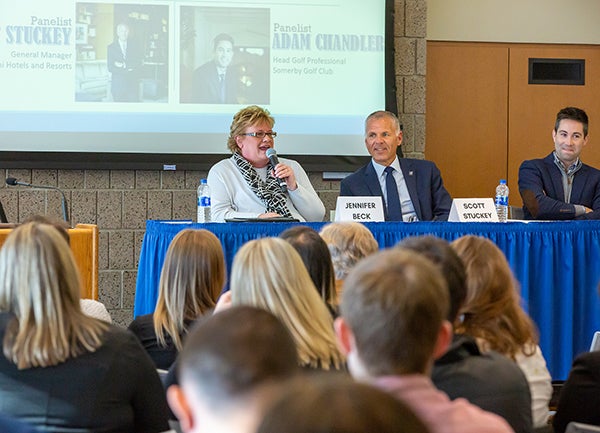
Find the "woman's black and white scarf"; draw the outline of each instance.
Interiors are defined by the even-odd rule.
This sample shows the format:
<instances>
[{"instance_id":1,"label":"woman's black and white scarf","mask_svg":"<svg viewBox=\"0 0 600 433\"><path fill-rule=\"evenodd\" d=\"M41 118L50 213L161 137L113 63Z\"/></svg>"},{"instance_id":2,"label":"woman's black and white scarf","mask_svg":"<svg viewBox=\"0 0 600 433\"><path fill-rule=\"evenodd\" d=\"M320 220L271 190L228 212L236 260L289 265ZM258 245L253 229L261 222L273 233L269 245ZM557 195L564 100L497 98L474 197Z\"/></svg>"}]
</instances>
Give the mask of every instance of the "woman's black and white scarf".
<instances>
[{"instance_id":1,"label":"woman's black and white scarf","mask_svg":"<svg viewBox=\"0 0 600 433\"><path fill-rule=\"evenodd\" d=\"M292 217L291 213L286 205L286 196L282 191L276 178L272 174L273 167L270 161L267 167L267 175L266 182L262 180L249 162L238 153L234 153L233 158L241 174L251 189L263 203L265 203L267 212L274 212L285 217Z\"/></svg>"}]
</instances>

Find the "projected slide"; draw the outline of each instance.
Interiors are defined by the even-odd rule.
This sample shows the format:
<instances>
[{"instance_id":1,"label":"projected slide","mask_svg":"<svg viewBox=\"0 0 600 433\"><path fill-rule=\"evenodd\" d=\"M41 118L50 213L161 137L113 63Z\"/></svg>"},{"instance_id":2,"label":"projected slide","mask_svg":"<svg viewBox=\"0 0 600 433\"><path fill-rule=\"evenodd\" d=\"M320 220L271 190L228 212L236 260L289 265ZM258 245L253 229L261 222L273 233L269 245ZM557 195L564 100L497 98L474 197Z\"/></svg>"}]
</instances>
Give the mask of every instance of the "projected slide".
<instances>
[{"instance_id":1,"label":"projected slide","mask_svg":"<svg viewBox=\"0 0 600 433\"><path fill-rule=\"evenodd\" d=\"M18 2L3 2L0 6L0 79L4 86L0 103L0 151L187 153L227 153L226 139L232 115L244 106L254 104L266 106L276 118L278 152L285 154L365 155L362 136L364 117L372 111L384 108L385 0L377 0L251 1L188 1L96 2L30 0Z\"/></svg>"}]
</instances>

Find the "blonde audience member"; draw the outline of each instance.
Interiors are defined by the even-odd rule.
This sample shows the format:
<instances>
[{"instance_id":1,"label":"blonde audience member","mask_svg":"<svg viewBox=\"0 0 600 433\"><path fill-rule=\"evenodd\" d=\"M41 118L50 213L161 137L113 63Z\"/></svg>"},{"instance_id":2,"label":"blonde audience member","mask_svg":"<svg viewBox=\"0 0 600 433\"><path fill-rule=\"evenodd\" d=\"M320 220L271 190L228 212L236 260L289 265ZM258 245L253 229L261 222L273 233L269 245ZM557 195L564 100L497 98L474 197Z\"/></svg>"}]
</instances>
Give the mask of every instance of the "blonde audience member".
<instances>
[{"instance_id":1,"label":"blonde audience member","mask_svg":"<svg viewBox=\"0 0 600 433\"><path fill-rule=\"evenodd\" d=\"M98 301L91 299L80 299L80 305L83 312L90 316L104 321L108 323L112 323L112 319L104 304ZM53 219L43 215L33 215L25 221L25 223L32 222L43 224L47 224L53 227L58 231L68 244L70 244L69 224L66 221L62 220Z\"/></svg>"},{"instance_id":2,"label":"blonde audience member","mask_svg":"<svg viewBox=\"0 0 600 433\"><path fill-rule=\"evenodd\" d=\"M138 338L155 363L157 368L168 369L174 361L182 346L182 340L190 326L196 319L214 308L217 299L225 283L225 260L220 242L216 236L207 230L186 229L176 235L169 246L162 269L159 285L159 294L154 314L139 316L128 327Z\"/></svg>"},{"instance_id":3,"label":"blonde audience member","mask_svg":"<svg viewBox=\"0 0 600 433\"><path fill-rule=\"evenodd\" d=\"M362 224L355 222L336 222L324 226L320 232L321 236L328 245L332 260L335 272L335 281L338 298L340 297L343 289L343 283L349 271L363 258L379 250L379 246L372 233Z\"/></svg>"},{"instance_id":4,"label":"blonde audience member","mask_svg":"<svg viewBox=\"0 0 600 433\"><path fill-rule=\"evenodd\" d=\"M344 368L344 359L337 345L333 329L333 320L325 304L319 295L299 255L290 244L280 238L264 238L248 242L238 251L233 261L230 288L232 305L250 305L266 309L279 318L289 330L296 344L301 366L326 370Z\"/></svg>"},{"instance_id":5,"label":"blonde audience member","mask_svg":"<svg viewBox=\"0 0 600 433\"><path fill-rule=\"evenodd\" d=\"M528 380L532 403L532 417L535 428L546 425L548 416L548 404L552 395L551 377L539 345L537 331L533 322L520 305L520 299L515 281L508 263L502 251L492 242L485 238L470 235L459 238L450 244L463 261L466 269L467 294L466 301L461 310L462 322L457 325L456 331L470 335L476 338L481 350L494 350L511 358L519 365Z\"/></svg>"},{"instance_id":6,"label":"blonde audience member","mask_svg":"<svg viewBox=\"0 0 600 433\"><path fill-rule=\"evenodd\" d=\"M0 338L3 354L0 358L0 407L2 412L10 414L46 431L103 432L160 432L168 429L166 401L160 380L151 361L133 335L121 329L82 313L79 300L80 280L72 253L65 239L54 227L46 224L28 223L16 228L7 239L0 253Z\"/></svg>"}]
</instances>

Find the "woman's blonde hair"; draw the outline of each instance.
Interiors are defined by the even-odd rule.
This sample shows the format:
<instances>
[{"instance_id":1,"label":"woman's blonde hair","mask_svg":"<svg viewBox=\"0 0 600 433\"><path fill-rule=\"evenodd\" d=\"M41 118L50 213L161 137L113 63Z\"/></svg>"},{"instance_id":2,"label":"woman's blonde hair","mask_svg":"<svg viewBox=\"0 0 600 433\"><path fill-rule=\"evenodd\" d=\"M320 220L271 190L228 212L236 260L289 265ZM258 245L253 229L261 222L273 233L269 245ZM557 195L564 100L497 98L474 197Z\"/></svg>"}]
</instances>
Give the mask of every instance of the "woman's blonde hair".
<instances>
[{"instance_id":1,"label":"woman's blonde hair","mask_svg":"<svg viewBox=\"0 0 600 433\"><path fill-rule=\"evenodd\" d=\"M262 123L267 123L271 128L274 126L275 122L269 111L261 107L254 105L243 108L234 115L233 120L230 126L230 134L228 138L227 146L232 153L241 153L236 141L236 137L244 133L248 127Z\"/></svg>"},{"instance_id":2,"label":"woman's blonde hair","mask_svg":"<svg viewBox=\"0 0 600 433\"><path fill-rule=\"evenodd\" d=\"M166 338L168 334L178 350L182 350L182 342L181 335L187 332L187 323L193 321L213 308L218 297L225 283L225 260L220 242L214 234L204 229L199 230L185 229L177 234L169 245L161 273L159 285L159 294L155 311L153 317L154 327L159 345L166 346Z\"/></svg>"},{"instance_id":3,"label":"woman's blonde hair","mask_svg":"<svg viewBox=\"0 0 600 433\"><path fill-rule=\"evenodd\" d=\"M278 238L264 238L248 242L237 252L232 266L231 281L232 305L250 305L266 309L278 317L287 327L295 340L301 365L326 369L342 367L344 359L337 345L333 329L333 320L324 302L320 297L297 251L287 242Z\"/></svg>"},{"instance_id":4,"label":"woman's blonde hair","mask_svg":"<svg viewBox=\"0 0 600 433\"><path fill-rule=\"evenodd\" d=\"M533 355L538 341L537 331L533 322L520 305L520 297L517 290L517 285L503 252L491 241L485 238L469 235L453 241L451 245L465 265L466 275L467 296L460 313L463 317L462 322L457 325L456 332L469 334L478 339L486 350L494 350L515 359L516 354L521 352L527 356Z\"/></svg>"},{"instance_id":5,"label":"woman's blonde hair","mask_svg":"<svg viewBox=\"0 0 600 433\"><path fill-rule=\"evenodd\" d=\"M79 274L69 245L57 229L49 225L32 222L17 227L8 237L0 252L0 311L10 312L13 316L7 326L3 343L3 352L5 357L17 365L19 369L53 366L87 352L93 352L102 345L102 335L108 328L108 324L96 319L89 317L82 312L79 301L81 286Z\"/></svg>"},{"instance_id":6,"label":"woman's blonde hair","mask_svg":"<svg viewBox=\"0 0 600 433\"><path fill-rule=\"evenodd\" d=\"M379 246L370 230L360 223L356 222L336 222L327 225L321 229L320 234L328 246L330 251L336 279L340 280L344 280L351 269L363 258L378 251Z\"/></svg>"}]
</instances>

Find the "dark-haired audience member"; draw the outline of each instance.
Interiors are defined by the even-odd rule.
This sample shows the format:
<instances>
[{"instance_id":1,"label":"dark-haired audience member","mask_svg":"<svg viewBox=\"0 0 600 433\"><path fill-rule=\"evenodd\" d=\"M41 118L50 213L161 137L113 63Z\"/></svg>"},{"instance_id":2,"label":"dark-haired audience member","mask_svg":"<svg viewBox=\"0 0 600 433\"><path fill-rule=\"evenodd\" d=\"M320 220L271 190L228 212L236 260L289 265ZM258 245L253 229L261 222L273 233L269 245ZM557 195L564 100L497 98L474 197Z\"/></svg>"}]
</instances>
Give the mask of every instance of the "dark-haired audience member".
<instances>
[{"instance_id":1,"label":"dark-haired audience member","mask_svg":"<svg viewBox=\"0 0 600 433\"><path fill-rule=\"evenodd\" d=\"M481 351L494 350L514 360L523 372L529 384L532 407L532 419L534 428L547 425L548 415L548 405L553 392L550 374L538 342L537 330L533 322L521 306L517 285L509 265L502 251L491 240L481 237L469 235L453 241L451 245L463 262L466 270L467 294L466 301L461 310L462 320L457 326L457 332L468 334L475 338Z\"/></svg>"},{"instance_id":2,"label":"dark-haired audience member","mask_svg":"<svg viewBox=\"0 0 600 433\"><path fill-rule=\"evenodd\" d=\"M293 246L299 254L307 269L311 278L321 297L325 301L331 312L335 315L337 304L337 299L335 287L335 279L333 266L330 253L327 245L318 232L311 228L306 226L294 226L283 231L279 237L285 240Z\"/></svg>"},{"instance_id":3,"label":"dark-haired audience member","mask_svg":"<svg viewBox=\"0 0 600 433\"><path fill-rule=\"evenodd\" d=\"M362 261L353 269L346 280L341 305L341 317L336 320L336 331L341 345L347 355L349 371L356 379L368 382L394 395L408 405L425 423L433 433L467 432L513 432L503 418L485 411L463 399L450 400L446 394L436 389L429 377L434 359L445 352L452 337L452 326L446 319L449 307L448 290L439 270L427 259L419 254L399 249L392 249L373 254Z\"/></svg>"},{"instance_id":4,"label":"dark-haired audience member","mask_svg":"<svg viewBox=\"0 0 600 433\"><path fill-rule=\"evenodd\" d=\"M271 433L275 432L296 433L362 433L367 432L390 433L428 433L429 431L420 419L403 403L387 393L369 385L356 382L345 376L317 375L306 380L296 381L286 386L282 394L266 413L256 433Z\"/></svg>"},{"instance_id":5,"label":"dark-haired audience member","mask_svg":"<svg viewBox=\"0 0 600 433\"><path fill-rule=\"evenodd\" d=\"M593 351L595 352L584 353L578 356L574 361L568 377L561 389L556 412L553 421L554 433L564 433L569 422L577 422L595 425L600 425L600 351Z\"/></svg>"},{"instance_id":6,"label":"dark-haired audience member","mask_svg":"<svg viewBox=\"0 0 600 433\"><path fill-rule=\"evenodd\" d=\"M159 285L159 295L154 313L137 317L129 326L129 330L135 334L159 369L169 369L182 347L182 341L188 329L195 320L214 308L217 299L225 283L225 260L220 242L214 234L204 229L199 230L187 229L178 233L169 245L161 273Z\"/></svg>"},{"instance_id":7,"label":"dark-haired audience member","mask_svg":"<svg viewBox=\"0 0 600 433\"><path fill-rule=\"evenodd\" d=\"M254 433L267 405L271 403L282 383L297 374L299 370L295 345L285 326L273 315L263 309L247 306L230 308L200 320L189 334L179 358L179 385L173 385L167 389L169 404L179 420L183 432L219 432Z\"/></svg>"},{"instance_id":8,"label":"dark-haired audience member","mask_svg":"<svg viewBox=\"0 0 600 433\"><path fill-rule=\"evenodd\" d=\"M66 241L54 227L46 224L28 223L18 227L10 234L0 252L0 338L4 351L0 358L0 412L7 413L45 431L76 432L161 432L168 429L166 400L159 377L150 359L134 336L126 331L84 314L79 304L80 280L74 258Z\"/></svg>"},{"instance_id":9,"label":"dark-haired audience member","mask_svg":"<svg viewBox=\"0 0 600 433\"><path fill-rule=\"evenodd\" d=\"M447 394L452 400L461 397L485 410L502 416L511 426L516 433L526 433L532 431L531 397L527 380L521 370L512 360L494 351L484 352L480 351L473 337L463 334L454 334L452 342L446 353L436 360L432 372L432 379L436 387ZM459 310L466 299L466 275L463 263L447 241L434 236L407 237L398 244L400 248L420 253L432 261L438 267L447 283L450 296L450 307L447 319L450 323L457 323Z\"/></svg>"},{"instance_id":10,"label":"dark-haired audience member","mask_svg":"<svg viewBox=\"0 0 600 433\"><path fill-rule=\"evenodd\" d=\"M250 241L241 247L234 258L231 274L230 293L232 305L249 305L265 309L273 313L286 325L296 344L300 365L308 369L327 370L345 369L344 358L337 344L333 326L333 320L324 301L320 297L297 251L289 243L279 238L267 237Z\"/></svg>"},{"instance_id":11,"label":"dark-haired audience member","mask_svg":"<svg viewBox=\"0 0 600 433\"><path fill-rule=\"evenodd\" d=\"M319 233L328 246L330 252L335 274L335 281L338 303L343 290L343 283L350 270L363 258L379 250L379 246L371 231L361 223L348 221L350 222L334 222L323 227Z\"/></svg>"}]
</instances>

